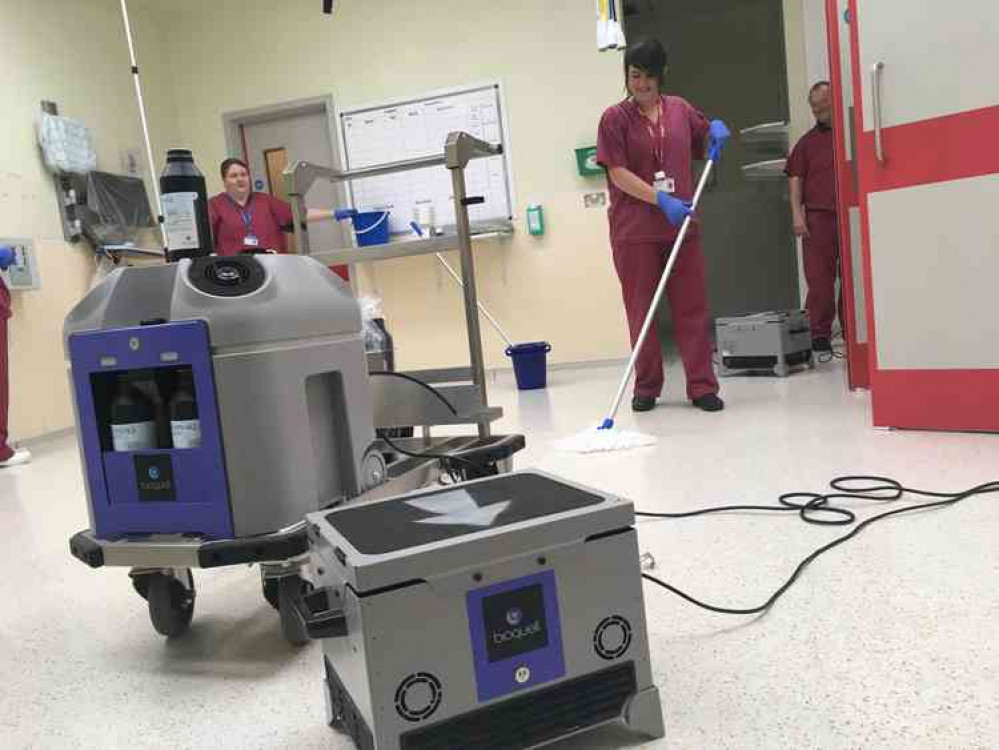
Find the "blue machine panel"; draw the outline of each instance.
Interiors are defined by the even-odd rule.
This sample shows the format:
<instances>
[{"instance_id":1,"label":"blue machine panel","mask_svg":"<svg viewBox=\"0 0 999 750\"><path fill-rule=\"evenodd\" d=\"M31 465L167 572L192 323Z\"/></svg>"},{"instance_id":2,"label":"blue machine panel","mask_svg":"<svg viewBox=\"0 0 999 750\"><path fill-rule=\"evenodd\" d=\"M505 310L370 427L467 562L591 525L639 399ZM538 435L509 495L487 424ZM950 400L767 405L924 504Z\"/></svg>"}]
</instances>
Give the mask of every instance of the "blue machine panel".
<instances>
[{"instance_id":1,"label":"blue machine panel","mask_svg":"<svg viewBox=\"0 0 999 750\"><path fill-rule=\"evenodd\" d=\"M96 536L104 540L127 535L162 533L189 533L218 539L233 538L233 529L210 351L208 326L204 321L185 321L72 334L69 339L74 391L87 480L90 490ZM180 449L166 448L115 452L109 443L108 406L117 374L138 370L156 372L191 370L201 431L201 447Z\"/></svg>"},{"instance_id":2,"label":"blue machine panel","mask_svg":"<svg viewBox=\"0 0 999 750\"><path fill-rule=\"evenodd\" d=\"M467 592L466 599L479 702L484 702L563 677L565 670L555 575L552 570Z\"/></svg>"}]
</instances>

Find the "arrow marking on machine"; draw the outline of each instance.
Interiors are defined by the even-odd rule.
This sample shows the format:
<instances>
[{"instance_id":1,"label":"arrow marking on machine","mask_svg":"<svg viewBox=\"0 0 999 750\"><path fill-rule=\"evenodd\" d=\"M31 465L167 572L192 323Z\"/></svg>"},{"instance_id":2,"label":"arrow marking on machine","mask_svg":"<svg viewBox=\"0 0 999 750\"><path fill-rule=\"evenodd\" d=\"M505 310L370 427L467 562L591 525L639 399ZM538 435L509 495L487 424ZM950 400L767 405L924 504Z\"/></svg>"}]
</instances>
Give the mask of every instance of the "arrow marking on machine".
<instances>
[{"instance_id":1,"label":"arrow marking on machine","mask_svg":"<svg viewBox=\"0 0 999 750\"><path fill-rule=\"evenodd\" d=\"M408 505L423 511L432 513L435 515L415 522L421 524L454 526L459 525L483 528L491 526L499 515L511 505L510 501L494 503L484 507L479 506L473 498L466 493L460 497L456 498L442 497L407 500Z\"/></svg>"}]
</instances>

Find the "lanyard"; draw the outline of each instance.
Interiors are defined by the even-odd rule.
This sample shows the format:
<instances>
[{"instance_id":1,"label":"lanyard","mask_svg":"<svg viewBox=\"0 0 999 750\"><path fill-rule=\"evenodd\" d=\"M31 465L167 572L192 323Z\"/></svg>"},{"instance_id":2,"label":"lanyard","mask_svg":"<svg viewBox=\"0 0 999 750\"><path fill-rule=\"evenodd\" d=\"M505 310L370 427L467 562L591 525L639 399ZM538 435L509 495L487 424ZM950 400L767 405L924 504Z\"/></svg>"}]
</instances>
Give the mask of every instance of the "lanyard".
<instances>
[{"instance_id":1,"label":"lanyard","mask_svg":"<svg viewBox=\"0 0 999 750\"><path fill-rule=\"evenodd\" d=\"M644 115L642 115L647 127L652 145L652 153L658 170L662 170L664 165L664 160L663 145L666 139L665 114L662 99L660 99L658 107L659 111L657 123L657 127Z\"/></svg>"},{"instance_id":2,"label":"lanyard","mask_svg":"<svg viewBox=\"0 0 999 750\"><path fill-rule=\"evenodd\" d=\"M241 208L233 198L227 194L227 196L235 209L239 212L247 233L249 234L250 232L252 221L252 212L250 204L251 204L253 196L252 191L247 199L245 207Z\"/></svg>"}]
</instances>

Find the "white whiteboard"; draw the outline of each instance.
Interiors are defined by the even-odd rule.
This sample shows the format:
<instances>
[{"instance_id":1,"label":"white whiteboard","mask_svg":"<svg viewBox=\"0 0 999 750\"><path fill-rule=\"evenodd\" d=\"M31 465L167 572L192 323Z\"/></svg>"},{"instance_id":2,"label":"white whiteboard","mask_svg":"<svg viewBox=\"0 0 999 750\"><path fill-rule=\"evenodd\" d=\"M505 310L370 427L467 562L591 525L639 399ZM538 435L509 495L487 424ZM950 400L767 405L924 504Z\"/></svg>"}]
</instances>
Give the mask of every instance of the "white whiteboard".
<instances>
[{"instance_id":1,"label":"white whiteboard","mask_svg":"<svg viewBox=\"0 0 999 750\"><path fill-rule=\"evenodd\" d=\"M374 106L342 110L339 115L344 168L351 170L441 154L448 134L454 131L464 131L482 140L504 146L504 155L473 160L465 170L467 196L484 196L485 203L468 208L471 222L507 221L512 220L507 131L499 84L491 84ZM419 203L433 202L436 226L449 226L455 223L451 177L447 167L439 166L352 181L350 188L353 205L361 210L387 208L391 210L390 227L391 232L408 233Z\"/></svg>"}]
</instances>

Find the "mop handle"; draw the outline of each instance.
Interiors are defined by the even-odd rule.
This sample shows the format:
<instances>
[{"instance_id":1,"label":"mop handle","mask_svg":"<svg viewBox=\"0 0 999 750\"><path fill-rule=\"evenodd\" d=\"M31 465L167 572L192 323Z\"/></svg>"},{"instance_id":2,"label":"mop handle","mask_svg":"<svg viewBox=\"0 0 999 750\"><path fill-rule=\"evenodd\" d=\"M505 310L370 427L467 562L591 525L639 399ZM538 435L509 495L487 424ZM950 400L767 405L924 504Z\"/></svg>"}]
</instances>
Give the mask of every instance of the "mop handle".
<instances>
[{"instance_id":1,"label":"mop handle","mask_svg":"<svg viewBox=\"0 0 999 750\"><path fill-rule=\"evenodd\" d=\"M703 192L705 188L714 163L709 158L700 178L691 204L692 214L685 218L671 252L666 267L663 272L645 319L637 341L632 352L607 418L603 424L612 424L620 408L623 397L632 374L639 354L654 320L663 294L684 240Z\"/></svg>"},{"instance_id":2,"label":"mop handle","mask_svg":"<svg viewBox=\"0 0 999 750\"><path fill-rule=\"evenodd\" d=\"M168 244L165 226L163 219L163 210L161 197L152 150L146 112L136 58L132 32L126 0L120 0L121 13L130 57L131 68L147 160L150 172L150 182L152 186L159 219L158 221L163 247L167 248Z\"/></svg>"},{"instance_id":3,"label":"mop handle","mask_svg":"<svg viewBox=\"0 0 999 750\"><path fill-rule=\"evenodd\" d=\"M479 310L487 319L492 325L507 345L509 347L515 346L496 320L482 303L477 301L477 305ZM435 253L438 260L444 267L461 288L464 288L464 283L462 279L448 263L441 253Z\"/></svg>"}]
</instances>

